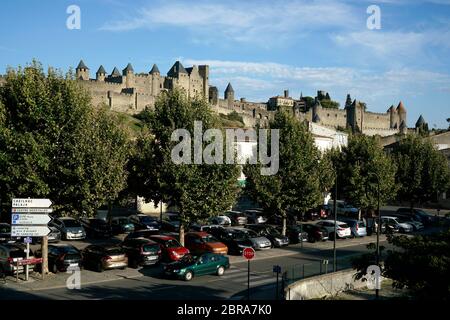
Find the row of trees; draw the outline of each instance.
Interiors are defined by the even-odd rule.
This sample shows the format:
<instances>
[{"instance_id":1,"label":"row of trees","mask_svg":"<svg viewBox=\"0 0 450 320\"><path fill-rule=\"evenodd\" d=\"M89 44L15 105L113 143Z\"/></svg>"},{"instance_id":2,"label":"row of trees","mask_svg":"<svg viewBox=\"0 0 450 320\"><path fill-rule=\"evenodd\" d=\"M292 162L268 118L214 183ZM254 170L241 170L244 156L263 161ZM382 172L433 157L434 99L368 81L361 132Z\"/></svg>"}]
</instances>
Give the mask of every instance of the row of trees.
<instances>
[{"instance_id":1,"label":"row of trees","mask_svg":"<svg viewBox=\"0 0 450 320\"><path fill-rule=\"evenodd\" d=\"M0 196L4 204L14 197L47 197L53 200L58 213L73 215L93 215L97 208L120 197L139 195L156 203L170 203L178 208L182 223L179 240L183 241L184 227L191 222L225 211L233 205L241 191L236 183L241 169L235 164L207 164L177 165L172 160L172 149L180 142L171 140L173 130L183 128L194 137L194 121L202 121L203 130L220 127L220 120L203 99L188 100L183 93L176 90L160 96L153 111L147 110L139 116L143 124L142 132L137 139L131 139L128 130L121 120L107 111L93 109L87 92L80 88L71 73L65 76L51 69L45 74L40 64L35 62L26 68L8 71L6 82L0 89ZM247 178L245 191L270 213L282 216L285 228L287 209L302 213L322 202L324 193L331 189L337 176L340 196L365 209L375 208L379 183L382 204L398 194L403 199L414 199L414 203L428 200L432 196L448 187L449 173L445 160L429 142L413 137L404 140L394 154L387 156L375 138L355 135L341 152L334 150L324 155L317 149L307 127L285 112L278 112L268 126L272 129L279 129L279 169L276 175L264 176L260 174L261 164L245 165L243 170ZM203 141L200 149L213 153L221 151L209 148L212 141ZM195 147L193 142L183 153L194 155Z\"/></svg>"}]
</instances>

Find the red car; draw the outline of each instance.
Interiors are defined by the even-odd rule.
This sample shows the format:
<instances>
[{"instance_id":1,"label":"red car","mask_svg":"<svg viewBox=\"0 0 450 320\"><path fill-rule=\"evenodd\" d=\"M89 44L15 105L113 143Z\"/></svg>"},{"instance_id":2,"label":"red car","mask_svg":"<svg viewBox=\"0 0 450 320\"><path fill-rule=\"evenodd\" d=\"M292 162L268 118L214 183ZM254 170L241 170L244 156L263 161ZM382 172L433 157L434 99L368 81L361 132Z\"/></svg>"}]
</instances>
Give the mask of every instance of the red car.
<instances>
[{"instance_id":1,"label":"red car","mask_svg":"<svg viewBox=\"0 0 450 320\"><path fill-rule=\"evenodd\" d=\"M205 232L190 232L185 235L185 245L192 253L197 254L207 253L208 252L218 254L224 254L224 255L228 253L228 247L223 243L218 240L211 235Z\"/></svg>"},{"instance_id":2,"label":"red car","mask_svg":"<svg viewBox=\"0 0 450 320\"><path fill-rule=\"evenodd\" d=\"M147 238L153 241L160 244L162 251L162 259L167 261L177 261L185 255L189 253L189 250L181 245L175 238L169 236L161 235L152 235Z\"/></svg>"}]
</instances>

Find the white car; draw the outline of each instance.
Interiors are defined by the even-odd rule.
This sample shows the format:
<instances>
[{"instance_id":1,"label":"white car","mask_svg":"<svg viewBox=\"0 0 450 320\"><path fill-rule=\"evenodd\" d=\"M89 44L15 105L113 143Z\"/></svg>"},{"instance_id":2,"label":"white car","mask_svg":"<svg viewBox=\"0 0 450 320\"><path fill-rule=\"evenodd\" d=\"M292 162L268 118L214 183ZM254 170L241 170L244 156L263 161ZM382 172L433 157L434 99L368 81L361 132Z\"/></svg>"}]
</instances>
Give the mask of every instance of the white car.
<instances>
[{"instance_id":1,"label":"white car","mask_svg":"<svg viewBox=\"0 0 450 320\"><path fill-rule=\"evenodd\" d=\"M344 222L340 221L336 221L336 234L338 238L346 238L351 236L351 228ZM317 225L324 228L328 231L329 239L333 239L335 227L334 220L321 220L323 221L319 221L316 225Z\"/></svg>"},{"instance_id":2,"label":"white car","mask_svg":"<svg viewBox=\"0 0 450 320\"><path fill-rule=\"evenodd\" d=\"M220 215L218 216L217 216L210 218L210 222L213 224L217 225L230 226L231 224L231 220L228 216L224 215Z\"/></svg>"}]
</instances>

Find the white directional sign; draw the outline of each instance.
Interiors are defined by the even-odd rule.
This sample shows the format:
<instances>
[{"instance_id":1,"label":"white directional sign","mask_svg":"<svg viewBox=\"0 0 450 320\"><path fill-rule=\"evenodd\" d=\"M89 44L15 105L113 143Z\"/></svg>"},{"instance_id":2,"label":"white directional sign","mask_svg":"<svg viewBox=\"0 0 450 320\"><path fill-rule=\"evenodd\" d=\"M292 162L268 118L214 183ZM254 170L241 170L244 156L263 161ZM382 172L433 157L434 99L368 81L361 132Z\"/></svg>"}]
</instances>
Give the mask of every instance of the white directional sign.
<instances>
[{"instance_id":1,"label":"white directional sign","mask_svg":"<svg viewBox=\"0 0 450 320\"><path fill-rule=\"evenodd\" d=\"M53 209L49 208L12 208L11 211L13 213L52 213L53 211Z\"/></svg>"},{"instance_id":2,"label":"white directional sign","mask_svg":"<svg viewBox=\"0 0 450 320\"><path fill-rule=\"evenodd\" d=\"M11 224L14 225L47 225L51 220L51 219L48 215L44 214L31 214L13 213L12 215Z\"/></svg>"},{"instance_id":3,"label":"white directional sign","mask_svg":"<svg viewBox=\"0 0 450 320\"><path fill-rule=\"evenodd\" d=\"M47 199L37 199L23 198L21 199L17 198L12 200L12 207L15 208L47 208L51 206L52 204L51 200Z\"/></svg>"},{"instance_id":4,"label":"white directional sign","mask_svg":"<svg viewBox=\"0 0 450 320\"><path fill-rule=\"evenodd\" d=\"M11 226L11 236L14 237L40 237L47 236L50 232L51 230L46 226L22 226L15 225Z\"/></svg>"}]
</instances>

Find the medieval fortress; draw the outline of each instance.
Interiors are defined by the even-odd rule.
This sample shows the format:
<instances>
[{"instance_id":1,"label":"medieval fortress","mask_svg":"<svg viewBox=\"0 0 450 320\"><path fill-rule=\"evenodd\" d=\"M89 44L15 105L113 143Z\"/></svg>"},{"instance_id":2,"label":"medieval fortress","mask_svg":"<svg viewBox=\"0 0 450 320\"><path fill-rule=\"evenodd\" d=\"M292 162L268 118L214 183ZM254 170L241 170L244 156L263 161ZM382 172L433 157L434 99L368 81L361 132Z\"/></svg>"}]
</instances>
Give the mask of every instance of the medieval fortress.
<instances>
[{"instance_id":1,"label":"medieval fortress","mask_svg":"<svg viewBox=\"0 0 450 320\"><path fill-rule=\"evenodd\" d=\"M313 106L307 106L306 100L301 96L297 99L289 97L289 91L285 90L283 95L272 97L267 102L249 102L244 98L236 99L233 86L229 83L224 92L223 99L219 94L218 88L209 84L209 65L193 66L187 69L177 60L164 77L155 64L148 73L136 73L130 63L121 72L115 67L109 75L101 65L95 75L95 79L91 79L90 70L82 60L76 68L76 80L91 93L94 106L105 105L114 111L135 114L140 112L146 108L154 106L156 99L161 92L179 88L184 90L189 98L193 98L197 96L205 98L216 112L226 114L236 111L243 117L246 127L252 127L258 123L265 124L272 118L276 110L283 109L287 110L300 120L337 130L347 129L369 135L389 136L399 133L406 133L407 112L401 101L396 108L392 105L385 113L367 112L365 104L353 99L348 95L343 109L327 108L323 107L320 101L325 97L329 98L328 92L318 91Z\"/></svg>"}]
</instances>

